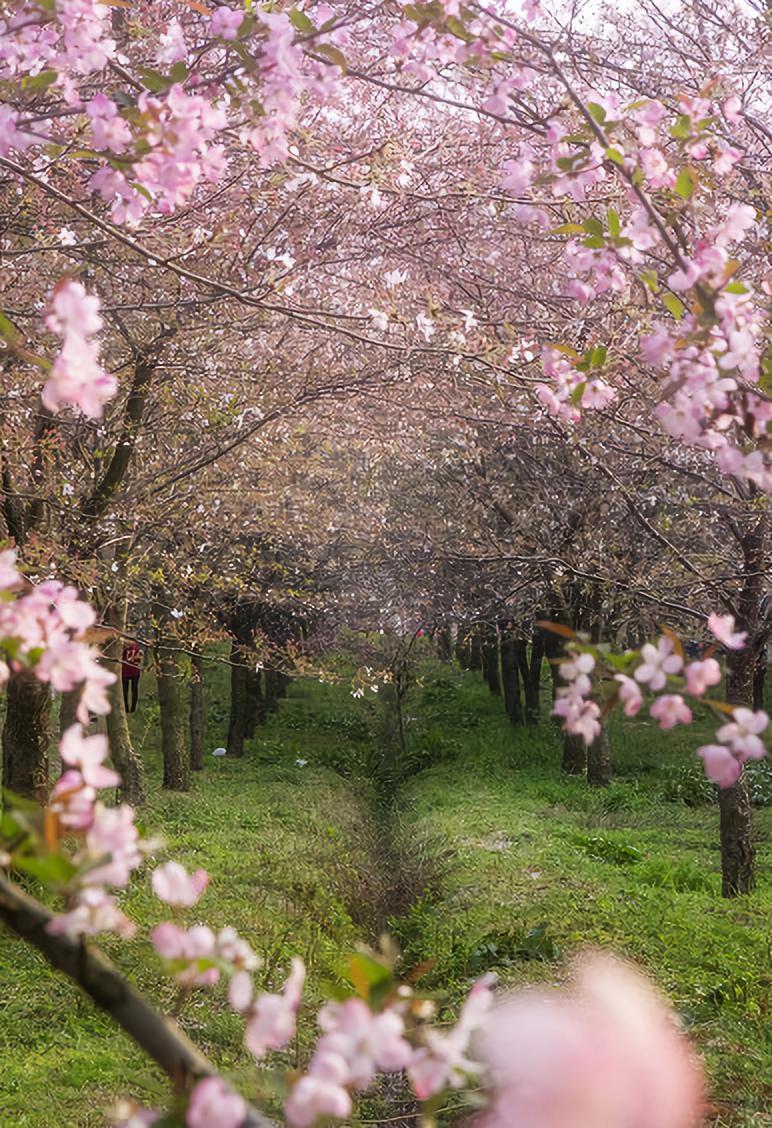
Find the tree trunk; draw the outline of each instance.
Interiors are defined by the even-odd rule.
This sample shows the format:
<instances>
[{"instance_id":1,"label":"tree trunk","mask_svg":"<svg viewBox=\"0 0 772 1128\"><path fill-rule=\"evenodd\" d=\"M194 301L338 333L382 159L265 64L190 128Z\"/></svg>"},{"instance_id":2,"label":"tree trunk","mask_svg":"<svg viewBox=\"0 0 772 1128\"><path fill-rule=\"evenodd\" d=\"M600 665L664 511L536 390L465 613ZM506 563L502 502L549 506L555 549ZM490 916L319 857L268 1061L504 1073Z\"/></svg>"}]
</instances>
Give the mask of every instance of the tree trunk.
<instances>
[{"instance_id":1,"label":"tree trunk","mask_svg":"<svg viewBox=\"0 0 772 1128\"><path fill-rule=\"evenodd\" d=\"M247 672L241 647L234 638L231 648L231 694L229 724L226 746L228 755L239 757L244 756L244 744L247 716L247 691L246 678Z\"/></svg>"},{"instance_id":2,"label":"tree trunk","mask_svg":"<svg viewBox=\"0 0 772 1128\"><path fill-rule=\"evenodd\" d=\"M66 730L76 723L77 719L76 715L81 693L81 687L65 692L60 695L59 722L59 736L61 737Z\"/></svg>"},{"instance_id":3,"label":"tree trunk","mask_svg":"<svg viewBox=\"0 0 772 1128\"><path fill-rule=\"evenodd\" d=\"M510 625L502 625L500 635L501 673L505 710L512 725L517 726L523 724L523 715L521 701L519 668L516 660L515 643Z\"/></svg>"},{"instance_id":4,"label":"tree trunk","mask_svg":"<svg viewBox=\"0 0 772 1128\"><path fill-rule=\"evenodd\" d=\"M143 762L134 750L126 716L121 675L121 662L123 650L123 639L119 633L103 645L104 663L110 671L116 675L116 681L106 689L111 711L106 715L106 728L112 762L122 781L121 792L123 800L134 807L141 806L145 801L145 779ZM109 607L104 612L104 621L121 632L125 630L126 620L125 609Z\"/></svg>"},{"instance_id":5,"label":"tree trunk","mask_svg":"<svg viewBox=\"0 0 772 1128\"><path fill-rule=\"evenodd\" d=\"M486 627L481 647L483 670L483 674L491 694L498 696L502 694L499 671L499 646L497 634L495 628Z\"/></svg>"},{"instance_id":6,"label":"tree trunk","mask_svg":"<svg viewBox=\"0 0 772 1128\"><path fill-rule=\"evenodd\" d=\"M608 732L606 725L601 722L601 731L591 745L587 747L586 753L587 761L587 782L593 786L609 786L612 776L612 766Z\"/></svg>"},{"instance_id":7,"label":"tree trunk","mask_svg":"<svg viewBox=\"0 0 772 1128\"><path fill-rule=\"evenodd\" d=\"M435 638L435 642L438 658L442 661L449 662L452 660L453 652L451 633L449 627L439 627L436 632Z\"/></svg>"},{"instance_id":8,"label":"tree trunk","mask_svg":"<svg viewBox=\"0 0 772 1128\"><path fill-rule=\"evenodd\" d=\"M583 737L564 732L563 737L563 749L561 767L566 774L578 776L584 774L587 760L587 750Z\"/></svg>"},{"instance_id":9,"label":"tree trunk","mask_svg":"<svg viewBox=\"0 0 772 1128\"><path fill-rule=\"evenodd\" d=\"M748 632L748 645L740 651L729 650L727 664L727 699L729 703L752 707L755 664L755 643L758 630L761 604L764 593L766 514L762 514L740 539L743 558L744 581L738 601L737 627ZM718 789L722 870L722 895L727 898L750 892L755 888L755 854L751 804L745 772L732 787Z\"/></svg>"},{"instance_id":10,"label":"tree trunk","mask_svg":"<svg viewBox=\"0 0 772 1128\"><path fill-rule=\"evenodd\" d=\"M251 666L245 672L244 686L245 694L245 712L244 735L245 739L253 739L256 725L263 722L265 718L261 677L260 672ZM250 661L254 661L254 653L250 657Z\"/></svg>"},{"instance_id":11,"label":"tree trunk","mask_svg":"<svg viewBox=\"0 0 772 1128\"><path fill-rule=\"evenodd\" d=\"M4 788L23 798L35 798L42 804L47 801L50 783L49 774L49 749L51 737L51 699L49 686L39 681L31 670L12 673L8 681L6 693L6 716L2 734L3 768L2 782Z\"/></svg>"},{"instance_id":12,"label":"tree trunk","mask_svg":"<svg viewBox=\"0 0 772 1128\"><path fill-rule=\"evenodd\" d=\"M538 724L540 717L540 695L542 663L544 654L545 643L541 632L537 630L534 633L531 645L530 662L527 643L521 639L514 642L515 654L524 688L525 704L525 716L526 724Z\"/></svg>"},{"instance_id":13,"label":"tree trunk","mask_svg":"<svg viewBox=\"0 0 772 1128\"><path fill-rule=\"evenodd\" d=\"M471 629L469 641L469 664L468 668L473 671L481 671L483 667L482 648L481 634L479 626Z\"/></svg>"},{"instance_id":14,"label":"tree trunk","mask_svg":"<svg viewBox=\"0 0 772 1128\"><path fill-rule=\"evenodd\" d=\"M204 686L204 665L203 656L194 653L191 657L190 710L190 754L191 770L196 771L202 771L204 766L205 721Z\"/></svg>"},{"instance_id":15,"label":"tree trunk","mask_svg":"<svg viewBox=\"0 0 772 1128\"><path fill-rule=\"evenodd\" d=\"M278 710L280 699L286 696L291 678L280 670L265 669L265 706L267 713L272 713Z\"/></svg>"},{"instance_id":16,"label":"tree trunk","mask_svg":"<svg viewBox=\"0 0 772 1128\"><path fill-rule=\"evenodd\" d=\"M189 791L191 780L191 769L190 758L185 747L180 670L176 651L160 643L156 648L157 674L163 765L163 787L173 790Z\"/></svg>"}]
</instances>

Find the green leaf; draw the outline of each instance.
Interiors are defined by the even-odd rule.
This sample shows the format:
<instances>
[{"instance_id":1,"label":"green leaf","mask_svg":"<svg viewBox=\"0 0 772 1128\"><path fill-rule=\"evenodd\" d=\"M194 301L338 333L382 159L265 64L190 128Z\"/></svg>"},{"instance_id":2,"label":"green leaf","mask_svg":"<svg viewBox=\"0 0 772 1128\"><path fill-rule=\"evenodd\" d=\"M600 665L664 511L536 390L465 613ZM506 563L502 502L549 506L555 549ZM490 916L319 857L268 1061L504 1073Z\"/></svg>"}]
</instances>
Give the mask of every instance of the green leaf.
<instances>
[{"instance_id":1,"label":"green leaf","mask_svg":"<svg viewBox=\"0 0 772 1128\"><path fill-rule=\"evenodd\" d=\"M316 47L316 53L321 55L337 66L345 73L347 70L347 61L345 55L337 48L329 44L322 44Z\"/></svg>"},{"instance_id":2,"label":"green leaf","mask_svg":"<svg viewBox=\"0 0 772 1128\"><path fill-rule=\"evenodd\" d=\"M583 234L584 228L581 224L573 223L565 223L553 229L551 233L554 234Z\"/></svg>"},{"instance_id":3,"label":"green leaf","mask_svg":"<svg viewBox=\"0 0 772 1128\"><path fill-rule=\"evenodd\" d=\"M601 220L595 217L589 217L583 221L582 227L584 231L591 235L603 235L604 228Z\"/></svg>"},{"instance_id":4,"label":"green leaf","mask_svg":"<svg viewBox=\"0 0 772 1128\"><path fill-rule=\"evenodd\" d=\"M735 280L726 284L724 288L727 292L735 294L744 294L749 291L743 282Z\"/></svg>"},{"instance_id":5,"label":"green leaf","mask_svg":"<svg viewBox=\"0 0 772 1128\"><path fill-rule=\"evenodd\" d=\"M170 71L170 77L174 83L182 83L188 78L188 69L186 63L182 60L175 62Z\"/></svg>"},{"instance_id":6,"label":"green leaf","mask_svg":"<svg viewBox=\"0 0 772 1128\"><path fill-rule=\"evenodd\" d=\"M605 363L607 355L607 347L603 345L597 345L592 351L590 358L590 362L593 367L600 367Z\"/></svg>"},{"instance_id":7,"label":"green leaf","mask_svg":"<svg viewBox=\"0 0 772 1128\"><path fill-rule=\"evenodd\" d=\"M594 119L600 124L604 124L606 120L606 113L603 107L597 103L593 102L589 102L587 105L588 110Z\"/></svg>"},{"instance_id":8,"label":"green leaf","mask_svg":"<svg viewBox=\"0 0 772 1128\"><path fill-rule=\"evenodd\" d=\"M614 163L620 166L624 165L624 157L621 151L615 147L608 147L605 151L606 157Z\"/></svg>"},{"instance_id":9,"label":"green leaf","mask_svg":"<svg viewBox=\"0 0 772 1128\"><path fill-rule=\"evenodd\" d=\"M697 181L696 175L694 171L690 166L685 166L679 173L675 185L675 190L679 196L685 199L689 199L692 195L695 189Z\"/></svg>"},{"instance_id":10,"label":"green leaf","mask_svg":"<svg viewBox=\"0 0 772 1128\"><path fill-rule=\"evenodd\" d=\"M58 71L50 69L39 72L36 76L28 76L22 79L22 85L23 89L37 91L43 90L49 87L58 78Z\"/></svg>"},{"instance_id":11,"label":"green leaf","mask_svg":"<svg viewBox=\"0 0 772 1128\"><path fill-rule=\"evenodd\" d=\"M313 23L306 13L294 8L288 12L290 20L295 28L305 34L310 34L314 33L316 29Z\"/></svg>"},{"instance_id":12,"label":"green leaf","mask_svg":"<svg viewBox=\"0 0 772 1128\"><path fill-rule=\"evenodd\" d=\"M676 121L671 127L670 134L673 138L680 139L687 139L691 136L692 130L691 118L687 115L681 114Z\"/></svg>"},{"instance_id":13,"label":"green leaf","mask_svg":"<svg viewBox=\"0 0 772 1128\"><path fill-rule=\"evenodd\" d=\"M16 869L27 873L47 885L66 885L76 872L76 868L70 860L59 854L51 854L40 857L33 855L14 856L13 865Z\"/></svg>"},{"instance_id":14,"label":"green leaf","mask_svg":"<svg viewBox=\"0 0 772 1128\"><path fill-rule=\"evenodd\" d=\"M607 215L608 229L612 236L617 237L620 235L621 229L621 223L619 215L615 209L609 208L607 211Z\"/></svg>"},{"instance_id":15,"label":"green leaf","mask_svg":"<svg viewBox=\"0 0 772 1128\"><path fill-rule=\"evenodd\" d=\"M583 396L586 386L586 381L581 381L572 391L570 397L571 403L575 406L579 405Z\"/></svg>"},{"instance_id":16,"label":"green leaf","mask_svg":"<svg viewBox=\"0 0 772 1128\"><path fill-rule=\"evenodd\" d=\"M162 93L167 91L172 83L170 78L157 71L150 68L139 67L137 72L144 87L154 93Z\"/></svg>"},{"instance_id":17,"label":"green leaf","mask_svg":"<svg viewBox=\"0 0 772 1128\"><path fill-rule=\"evenodd\" d=\"M10 344L14 344L19 340L20 334L16 327L4 313L0 312L0 336Z\"/></svg>"},{"instance_id":18,"label":"green leaf","mask_svg":"<svg viewBox=\"0 0 772 1128\"><path fill-rule=\"evenodd\" d=\"M643 283L651 292L656 293L659 291L659 280L656 271L652 269L645 269L640 273L640 278Z\"/></svg>"},{"instance_id":19,"label":"green leaf","mask_svg":"<svg viewBox=\"0 0 772 1128\"><path fill-rule=\"evenodd\" d=\"M680 321L684 313L685 309L684 305L676 295L671 293L665 293L663 297L663 302L666 307L673 316L676 321Z\"/></svg>"},{"instance_id":20,"label":"green leaf","mask_svg":"<svg viewBox=\"0 0 772 1128\"><path fill-rule=\"evenodd\" d=\"M605 239L601 236L590 236L582 241L584 246L593 249L601 249L606 246Z\"/></svg>"}]
</instances>

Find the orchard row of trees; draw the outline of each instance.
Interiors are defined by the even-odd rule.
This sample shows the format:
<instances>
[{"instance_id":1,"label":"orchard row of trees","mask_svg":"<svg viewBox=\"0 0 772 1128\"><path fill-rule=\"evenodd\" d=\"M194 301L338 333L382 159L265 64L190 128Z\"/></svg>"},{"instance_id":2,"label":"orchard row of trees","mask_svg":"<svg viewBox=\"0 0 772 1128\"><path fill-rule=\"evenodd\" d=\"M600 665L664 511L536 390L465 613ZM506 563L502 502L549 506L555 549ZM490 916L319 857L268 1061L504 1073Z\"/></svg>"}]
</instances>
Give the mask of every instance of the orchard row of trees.
<instances>
[{"instance_id":1,"label":"orchard row of trees","mask_svg":"<svg viewBox=\"0 0 772 1128\"><path fill-rule=\"evenodd\" d=\"M451 0L403 6L304 3L274 8L167 2L108 7L87 0L17 1L0 10L0 189L3 370L0 471L2 522L31 591L8 564L3 784L44 804L52 791L50 688L61 691L64 722L106 710L111 757L129 801L141 804L146 783L128 732L119 683L94 669L83 639L101 642L103 663L115 666L125 636L155 648L167 787L185 788L200 759L200 717L191 759L182 737L181 661L200 671L201 652L215 639L231 639L232 702L227 751L237 756L287 674L313 671L342 623L367 631L413 618L440 629L486 623L480 656L494 685L496 628L509 717L534 720L541 645L556 666L555 639L532 631L542 617L561 623L576 652L556 692L570 741L589 739L596 783L609 772L599 715L634 691L614 674L594 684L604 645L634 648L619 668L639 673L637 647L660 631L727 642L729 722L704 753L719 788L725 893L753 888L752 823L743 762L764 753L752 681L769 636L770 363L764 351L770 131L763 88L764 10L746 2L730 10L691 0L670 16L645 0L634 13L598 26L575 10L544 11L532 0L516 11ZM343 1116L356 1085L350 1066L321 1057L287 1114L299 1125L325 1113ZM668 717L691 716L680 691L700 697L710 682L670 661ZM73 876L68 928L95 907ZM75 606L58 581L71 585L98 610L96 629ZM86 753L77 752L75 787L91 811ZM74 802L59 778L54 803ZM186 1097L198 1066L181 1073Z\"/></svg>"}]
</instances>

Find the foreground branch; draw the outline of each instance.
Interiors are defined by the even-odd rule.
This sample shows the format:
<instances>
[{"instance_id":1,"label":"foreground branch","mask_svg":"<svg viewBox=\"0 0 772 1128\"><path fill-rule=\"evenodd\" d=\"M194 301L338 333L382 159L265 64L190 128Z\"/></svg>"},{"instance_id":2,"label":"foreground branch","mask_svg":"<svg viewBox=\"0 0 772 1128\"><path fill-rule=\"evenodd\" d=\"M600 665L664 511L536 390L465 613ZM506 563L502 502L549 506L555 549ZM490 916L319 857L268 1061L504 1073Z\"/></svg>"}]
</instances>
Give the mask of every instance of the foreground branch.
<instances>
[{"instance_id":1,"label":"foreground branch","mask_svg":"<svg viewBox=\"0 0 772 1128\"><path fill-rule=\"evenodd\" d=\"M215 1068L172 1020L162 1015L135 989L100 951L63 935L51 934L46 928L53 914L0 873L0 920L27 942L39 950L53 967L67 975L102 1009L163 1069L177 1089L186 1089L200 1078L217 1074ZM244 1128L274 1128L273 1122L252 1109L244 1122Z\"/></svg>"}]
</instances>

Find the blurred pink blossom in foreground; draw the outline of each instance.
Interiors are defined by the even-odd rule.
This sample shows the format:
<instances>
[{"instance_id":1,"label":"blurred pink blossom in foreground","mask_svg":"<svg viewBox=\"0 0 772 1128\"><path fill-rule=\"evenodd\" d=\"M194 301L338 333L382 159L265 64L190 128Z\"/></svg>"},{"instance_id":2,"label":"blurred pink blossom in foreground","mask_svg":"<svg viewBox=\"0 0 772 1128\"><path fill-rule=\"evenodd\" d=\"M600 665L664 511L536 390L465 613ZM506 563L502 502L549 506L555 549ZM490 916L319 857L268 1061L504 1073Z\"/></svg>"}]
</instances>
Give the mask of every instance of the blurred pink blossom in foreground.
<instances>
[{"instance_id":1,"label":"blurred pink blossom in foreground","mask_svg":"<svg viewBox=\"0 0 772 1128\"><path fill-rule=\"evenodd\" d=\"M699 1123L703 1089L700 1069L668 1006L644 977L629 965L599 953L585 958L577 964L573 986L568 992L533 989L503 1002L486 1022L483 1055L489 1069L494 1096L491 1106L476 1122L478 1128L689 1128Z\"/></svg>"}]
</instances>

